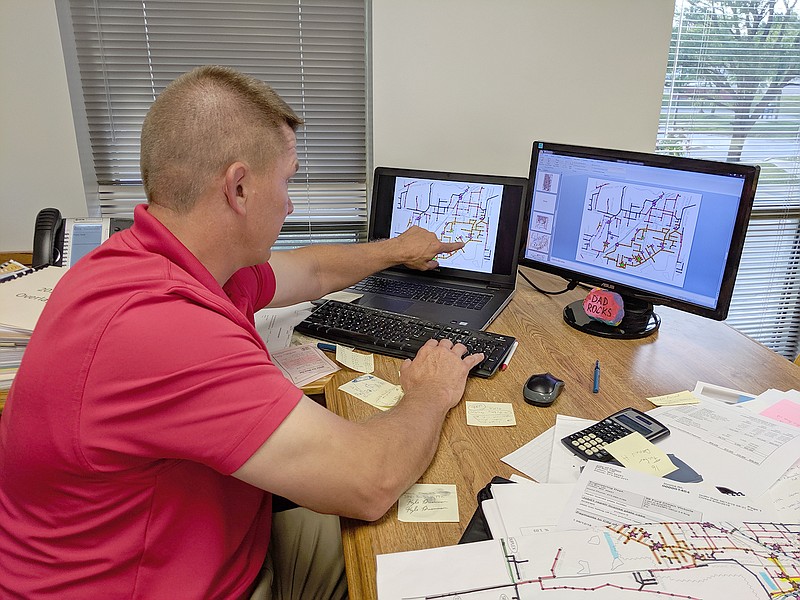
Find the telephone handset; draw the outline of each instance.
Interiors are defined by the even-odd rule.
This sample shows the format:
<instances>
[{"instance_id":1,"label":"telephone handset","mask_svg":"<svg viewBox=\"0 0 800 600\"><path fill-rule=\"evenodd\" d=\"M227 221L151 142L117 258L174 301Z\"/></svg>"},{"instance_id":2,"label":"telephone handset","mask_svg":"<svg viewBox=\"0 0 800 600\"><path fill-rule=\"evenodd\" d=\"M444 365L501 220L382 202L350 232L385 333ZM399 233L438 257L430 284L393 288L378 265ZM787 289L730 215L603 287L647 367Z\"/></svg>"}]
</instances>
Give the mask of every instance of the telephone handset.
<instances>
[{"instance_id":1,"label":"telephone handset","mask_svg":"<svg viewBox=\"0 0 800 600\"><path fill-rule=\"evenodd\" d=\"M76 218L62 218L59 210L54 208L45 208L38 213L35 224L32 265L36 267L51 265L71 267L76 261L107 239L111 234L129 228L134 220L125 218L90 217Z\"/></svg>"},{"instance_id":2,"label":"telephone handset","mask_svg":"<svg viewBox=\"0 0 800 600\"><path fill-rule=\"evenodd\" d=\"M38 213L35 223L34 240L32 262L32 267L39 267L44 265L55 264L60 258L60 248L63 244L57 244L57 234L61 231L63 237L62 218L59 210L54 208L45 208Z\"/></svg>"}]
</instances>

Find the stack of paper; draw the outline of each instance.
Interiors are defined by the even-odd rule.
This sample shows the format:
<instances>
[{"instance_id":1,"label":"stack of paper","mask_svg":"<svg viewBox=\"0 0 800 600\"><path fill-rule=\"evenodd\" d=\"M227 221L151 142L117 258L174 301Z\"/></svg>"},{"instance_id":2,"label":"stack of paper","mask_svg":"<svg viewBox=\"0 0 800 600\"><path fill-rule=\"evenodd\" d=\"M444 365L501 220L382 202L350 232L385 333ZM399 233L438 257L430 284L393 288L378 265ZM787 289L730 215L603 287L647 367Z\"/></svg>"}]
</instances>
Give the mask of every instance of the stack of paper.
<instances>
[{"instance_id":1,"label":"stack of paper","mask_svg":"<svg viewBox=\"0 0 800 600\"><path fill-rule=\"evenodd\" d=\"M800 566L800 533L796 527L773 523L744 523L738 526L727 523L704 522L700 523L657 523L588 528L582 530L542 532L535 535L512 539L503 539L377 556L377 587L379 600L395 600L415 598L458 598L462 600L484 600L502 598L570 598L585 597L589 599L646 598L700 598L708 600L769 600L795 597Z\"/></svg>"},{"instance_id":2,"label":"stack of paper","mask_svg":"<svg viewBox=\"0 0 800 600\"><path fill-rule=\"evenodd\" d=\"M657 442L657 447L669 455L676 464L682 464L702 482L729 495L743 495L760 502L766 492L785 517L800 523L800 490L793 494L800 475L800 428L800 392L770 390L758 396L737 393L738 397L750 399L733 405L703 397L698 404L659 407L648 412L671 429L671 435ZM592 422L558 414L556 425L524 446L501 460L540 483L568 483L577 482L586 463L567 450L559 440L585 427ZM685 471L667 478L678 479L685 476Z\"/></svg>"},{"instance_id":3,"label":"stack of paper","mask_svg":"<svg viewBox=\"0 0 800 600\"><path fill-rule=\"evenodd\" d=\"M701 393L697 404L659 407L649 413L670 428L672 434L656 444L681 468L661 478L609 463L583 462L567 450L559 440L587 426L586 420L559 415L553 428L501 460L540 482L513 476L514 483L490 484L491 498L480 504L493 537L491 541L413 552L377 556L379 599L433 596L463 598L532 597L545 591L570 590L570 597L582 594L603 597L642 593L679 597L771 599L796 594L800 567L800 392L771 390L757 396L731 390L718 400ZM441 566L463 560L476 566L468 572ZM759 583L742 587L743 580Z\"/></svg>"},{"instance_id":4,"label":"stack of paper","mask_svg":"<svg viewBox=\"0 0 800 600\"><path fill-rule=\"evenodd\" d=\"M29 335L10 330L0 327L0 390L6 390L10 388L11 384L21 362L22 356L29 340Z\"/></svg>"},{"instance_id":5,"label":"stack of paper","mask_svg":"<svg viewBox=\"0 0 800 600\"><path fill-rule=\"evenodd\" d=\"M9 389L20 364L27 343L49 296L66 269L59 267L48 267L43 269L27 271L21 275L0 282L0 390Z\"/></svg>"}]
</instances>

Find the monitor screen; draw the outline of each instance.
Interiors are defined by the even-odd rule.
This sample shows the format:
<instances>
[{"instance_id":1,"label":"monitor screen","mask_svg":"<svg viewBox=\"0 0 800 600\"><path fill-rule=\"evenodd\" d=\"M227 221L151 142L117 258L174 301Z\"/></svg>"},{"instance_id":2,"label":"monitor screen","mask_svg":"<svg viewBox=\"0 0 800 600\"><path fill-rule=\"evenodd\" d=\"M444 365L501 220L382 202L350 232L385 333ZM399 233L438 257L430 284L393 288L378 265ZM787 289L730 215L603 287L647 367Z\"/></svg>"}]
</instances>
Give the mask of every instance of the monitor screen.
<instances>
[{"instance_id":1,"label":"monitor screen","mask_svg":"<svg viewBox=\"0 0 800 600\"><path fill-rule=\"evenodd\" d=\"M677 157L549 143L536 141L533 145L525 219L527 229L519 264L563 276L567 280L606 288L622 295L626 308L643 305L652 314L652 304L666 305L721 321L726 317L741 254L759 171L759 167ZM594 331L595 321L588 318L590 333L613 336L621 330ZM624 321L621 337L641 337L624 333ZM583 324L585 313L577 319ZM574 315L564 315L568 322Z\"/></svg>"},{"instance_id":2,"label":"monitor screen","mask_svg":"<svg viewBox=\"0 0 800 600\"><path fill-rule=\"evenodd\" d=\"M370 239L395 238L414 224L435 233L440 240L447 242L465 242L465 247L448 255L436 256L440 267L434 272L415 272L438 278L450 276L484 282L513 285L516 280L518 254L521 232L520 224L527 180L521 177L458 173L384 167L377 167L375 171L369 234ZM406 270L401 265L392 270Z\"/></svg>"}]
</instances>

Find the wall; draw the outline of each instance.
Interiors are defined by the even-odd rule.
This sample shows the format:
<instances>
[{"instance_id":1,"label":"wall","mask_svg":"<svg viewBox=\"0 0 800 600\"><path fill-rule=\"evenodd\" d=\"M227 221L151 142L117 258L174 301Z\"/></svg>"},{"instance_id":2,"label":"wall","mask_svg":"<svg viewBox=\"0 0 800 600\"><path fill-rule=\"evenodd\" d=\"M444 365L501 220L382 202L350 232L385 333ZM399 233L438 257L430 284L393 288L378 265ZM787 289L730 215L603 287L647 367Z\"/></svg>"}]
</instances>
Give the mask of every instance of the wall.
<instances>
[{"instance_id":1,"label":"wall","mask_svg":"<svg viewBox=\"0 0 800 600\"><path fill-rule=\"evenodd\" d=\"M373 0L373 26L374 156L376 165L528 176L532 140L536 139L652 152L654 150L672 26L673 0L498 0Z\"/></svg>"},{"instance_id":2,"label":"wall","mask_svg":"<svg viewBox=\"0 0 800 600\"><path fill-rule=\"evenodd\" d=\"M672 17L673 0L501 0L372 0L373 164L527 176L531 142L538 139L650 151L654 148ZM40 208L51 205L74 217L87 214L55 8L55 0L0 0L0 10L0 228L0 251L31 249L34 218Z\"/></svg>"},{"instance_id":3,"label":"wall","mask_svg":"<svg viewBox=\"0 0 800 600\"><path fill-rule=\"evenodd\" d=\"M80 168L54 0L1 0L0 9L0 182L0 251L31 251L35 216L41 208L53 205L69 216L85 216L87 209Z\"/></svg>"}]
</instances>

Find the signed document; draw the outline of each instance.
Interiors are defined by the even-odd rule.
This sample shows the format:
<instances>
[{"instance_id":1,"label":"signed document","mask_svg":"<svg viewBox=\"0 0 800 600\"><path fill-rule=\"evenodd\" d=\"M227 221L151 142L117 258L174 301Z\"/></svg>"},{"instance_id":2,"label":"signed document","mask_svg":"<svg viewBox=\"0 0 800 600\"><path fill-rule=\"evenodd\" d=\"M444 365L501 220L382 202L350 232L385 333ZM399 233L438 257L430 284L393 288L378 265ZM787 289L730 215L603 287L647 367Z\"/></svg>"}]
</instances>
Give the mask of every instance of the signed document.
<instances>
[{"instance_id":1,"label":"signed document","mask_svg":"<svg viewBox=\"0 0 800 600\"><path fill-rule=\"evenodd\" d=\"M456 486L448 484L415 484L399 497L398 504L398 520L406 522L459 522L458 504Z\"/></svg>"}]
</instances>

